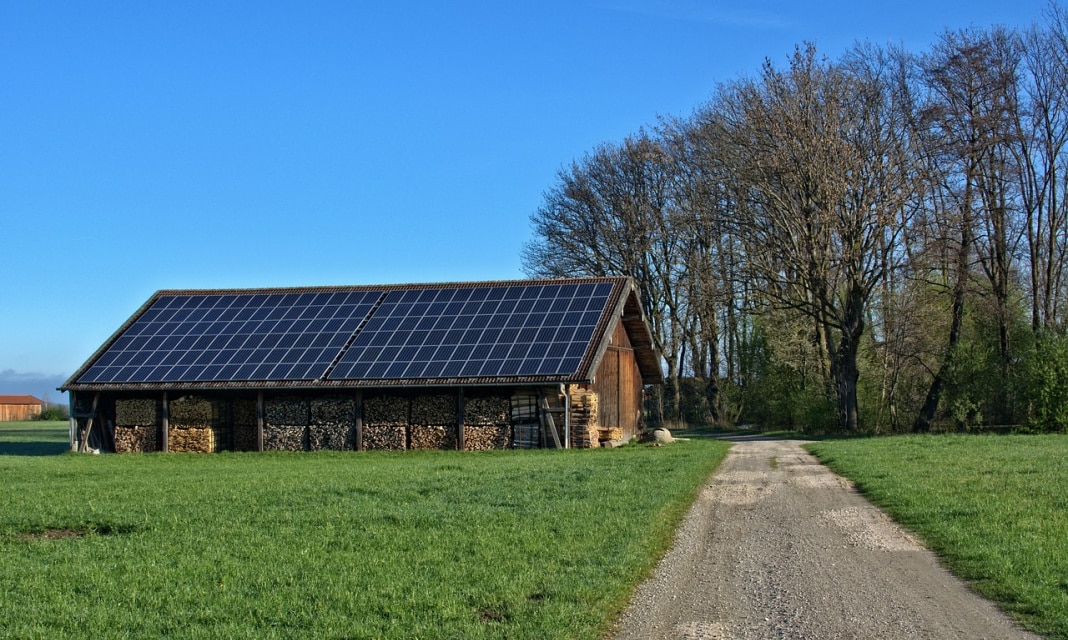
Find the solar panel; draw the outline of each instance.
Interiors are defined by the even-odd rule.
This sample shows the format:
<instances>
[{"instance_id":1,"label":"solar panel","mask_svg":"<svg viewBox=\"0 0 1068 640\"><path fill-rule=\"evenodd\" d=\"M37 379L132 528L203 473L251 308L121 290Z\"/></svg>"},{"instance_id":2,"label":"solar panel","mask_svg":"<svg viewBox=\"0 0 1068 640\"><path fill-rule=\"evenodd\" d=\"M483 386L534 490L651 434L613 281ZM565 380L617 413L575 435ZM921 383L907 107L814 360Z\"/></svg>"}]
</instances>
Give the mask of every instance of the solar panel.
<instances>
[{"instance_id":1,"label":"solar panel","mask_svg":"<svg viewBox=\"0 0 1068 640\"><path fill-rule=\"evenodd\" d=\"M566 376L578 372L618 280L587 282L571 281L389 288L234 292L160 293L77 378L79 384L191 383L329 380L333 382L396 379L426 380L465 377L526 376Z\"/></svg>"},{"instance_id":2,"label":"solar panel","mask_svg":"<svg viewBox=\"0 0 1068 640\"><path fill-rule=\"evenodd\" d=\"M513 285L475 288L428 288L389 292L361 333L328 376L332 380L355 380L395 378L430 379L479 376L524 376L563 375L576 373L612 292L612 282ZM377 345L395 348L373 350Z\"/></svg>"},{"instance_id":3,"label":"solar panel","mask_svg":"<svg viewBox=\"0 0 1068 640\"><path fill-rule=\"evenodd\" d=\"M161 296L129 326L79 379L79 383L204 382L228 382L244 380L313 380L323 376L337 355L382 295L383 291L325 291L304 293L252 293Z\"/></svg>"}]
</instances>

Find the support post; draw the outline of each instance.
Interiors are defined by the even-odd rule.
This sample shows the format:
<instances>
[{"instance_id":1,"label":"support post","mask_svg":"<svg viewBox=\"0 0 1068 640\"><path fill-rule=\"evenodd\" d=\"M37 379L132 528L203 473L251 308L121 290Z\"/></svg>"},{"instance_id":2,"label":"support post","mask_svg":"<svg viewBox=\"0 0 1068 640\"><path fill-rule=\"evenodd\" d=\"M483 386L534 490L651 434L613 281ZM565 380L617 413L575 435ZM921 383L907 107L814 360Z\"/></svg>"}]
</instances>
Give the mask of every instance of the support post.
<instances>
[{"instance_id":1,"label":"support post","mask_svg":"<svg viewBox=\"0 0 1068 640\"><path fill-rule=\"evenodd\" d=\"M259 391L257 394L257 407L256 412L257 418L257 451L262 453L264 450L264 401L263 392Z\"/></svg>"},{"instance_id":2,"label":"support post","mask_svg":"<svg viewBox=\"0 0 1068 640\"><path fill-rule=\"evenodd\" d=\"M463 389L461 386L458 390L457 405L457 433L458 437L457 444L457 448L460 452L465 450L464 433L464 404L465 406Z\"/></svg>"},{"instance_id":3,"label":"support post","mask_svg":"<svg viewBox=\"0 0 1068 640\"><path fill-rule=\"evenodd\" d=\"M161 440L161 445L160 450L165 453L169 452L169 401L168 392L164 390L162 399Z\"/></svg>"},{"instance_id":4,"label":"support post","mask_svg":"<svg viewBox=\"0 0 1068 640\"><path fill-rule=\"evenodd\" d=\"M69 421L69 443L72 451L77 451L77 418L75 408L76 404L75 391L71 390L68 393Z\"/></svg>"},{"instance_id":5,"label":"support post","mask_svg":"<svg viewBox=\"0 0 1068 640\"><path fill-rule=\"evenodd\" d=\"M560 388L563 398L564 416L563 420L564 432L564 448L569 450L571 441L570 432L570 418L571 414L570 402L569 385L561 384Z\"/></svg>"},{"instance_id":6,"label":"support post","mask_svg":"<svg viewBox=\"0 0 1068 640\"><path fill-rule=\"evenodd\" d=\"M356 393L355 422L355 449L359 451L363 450L363 405L362 390L357 389Z\"/></svg>"}]
</instances>

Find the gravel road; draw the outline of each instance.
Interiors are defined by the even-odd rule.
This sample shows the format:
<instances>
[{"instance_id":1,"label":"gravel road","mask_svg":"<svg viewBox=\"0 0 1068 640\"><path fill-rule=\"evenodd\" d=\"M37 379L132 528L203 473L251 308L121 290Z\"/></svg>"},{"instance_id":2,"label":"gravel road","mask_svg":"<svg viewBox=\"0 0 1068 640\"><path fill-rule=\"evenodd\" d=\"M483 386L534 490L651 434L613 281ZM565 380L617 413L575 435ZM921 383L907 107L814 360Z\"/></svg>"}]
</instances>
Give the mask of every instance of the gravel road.
<instances>
[{"instance_id":1,"label":"gravel road","mask_svg":"<svg viewBox=\"0 0 1068 640\"><path fill-rule=\"evenodd\" d=\"M821 465L795 441L749 441L736 443L718 471L711 477L678 531L675 545L636 594L613 635L614 640L730 640L874 638L896 639L1017 639L1038 637L1021 630L992 604L978 596L940 566L935 556L865 499L845 480Z\"/></svg>"}]
</instances>

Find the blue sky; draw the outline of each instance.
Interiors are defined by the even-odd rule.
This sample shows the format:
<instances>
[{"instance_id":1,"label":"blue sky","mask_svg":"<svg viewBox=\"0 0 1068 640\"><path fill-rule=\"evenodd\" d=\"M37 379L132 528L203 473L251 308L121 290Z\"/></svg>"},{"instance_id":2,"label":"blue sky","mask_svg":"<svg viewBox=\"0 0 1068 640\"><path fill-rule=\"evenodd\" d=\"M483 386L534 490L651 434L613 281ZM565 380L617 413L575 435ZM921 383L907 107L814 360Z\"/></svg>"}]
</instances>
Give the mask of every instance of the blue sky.
<instances>
[{"instance_id":1,"label":"blue sky","mask_svg":"<svg viewBox=\"0 0 1068 640\"><path fill-rule=\"evenodd\" d=\"M529 218L559 169L601 142L618 141L664 115L686 115L708 98L717 83L754 75L766 57L780 64L804 40L833 58L855 42L898 43L920 52L944 29L997 24L1024 26L1041 20L1047 1L721 2L631 0L508 2L82 2L38 0L0 4L0 214L3 232L3 299L0 303L0 393L35 392L27 387L70 374L157 289L425 282L522 278L519 253L530 236Z\"/></svg>"}]
</instances>

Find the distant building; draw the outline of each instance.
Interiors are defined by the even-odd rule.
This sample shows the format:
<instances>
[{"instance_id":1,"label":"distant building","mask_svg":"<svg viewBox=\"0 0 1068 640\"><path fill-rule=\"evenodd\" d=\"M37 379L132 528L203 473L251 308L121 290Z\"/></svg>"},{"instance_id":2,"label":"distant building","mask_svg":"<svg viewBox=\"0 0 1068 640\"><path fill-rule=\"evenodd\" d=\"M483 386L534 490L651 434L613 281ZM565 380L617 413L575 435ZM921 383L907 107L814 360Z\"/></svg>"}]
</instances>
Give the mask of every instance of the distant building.
<instances>
[{"instance_id":1,"label":"distant building","mask_svg":"<svg viewBox=\"0 0 1068 640\"><path fill-rule=\"evenodd\" d=\"M18 421L33 420L39 418L41 414L44 402L38 398L28 395L0 395L0 421Z\"/></svg>"}]
</instances>

